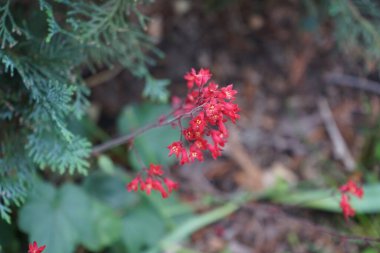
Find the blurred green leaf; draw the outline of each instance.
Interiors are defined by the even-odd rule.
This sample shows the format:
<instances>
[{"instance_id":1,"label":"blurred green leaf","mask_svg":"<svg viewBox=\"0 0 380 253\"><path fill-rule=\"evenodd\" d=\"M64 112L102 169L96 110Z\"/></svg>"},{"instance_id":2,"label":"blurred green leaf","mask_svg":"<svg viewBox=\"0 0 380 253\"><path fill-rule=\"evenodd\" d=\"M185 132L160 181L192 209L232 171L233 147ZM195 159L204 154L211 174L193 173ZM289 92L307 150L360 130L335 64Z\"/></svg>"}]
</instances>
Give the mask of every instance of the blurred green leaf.
<instances>
[{"instance_id":1,"label":"blurred green leaf","mask_svg":"<svg viewBox=\"0 0 380 253\"><path fill-rule=\"evenodd\" d=\"M380 142L376 142L375 147L375 157L376 161L379 161L380 159Z\"/></svg>"},{"instance_id":2,"label":"blurred green leaf","mask_svg":"<svg viewBox=\"0 0 380 253\"><path fill-rule=\"evenodd\" d=\"M108 156L104 155L100 155L97 160L99 168L106 173L112 174L114 172L115 168L115 167L112 161Z\"/></svg>"},{"instance_id":3,"label":"blurred green leaf","mask_svg":"<svg viewBox=\"0 0 380 253\"><path fill-rule=\"evenodd\" d=\"M339 205L340 199L340 195L336 194L334 195L332 191L328 190L298 190L300 191L288 192L283 192L283 194L272 195L272 199L276 202L310 208L328 211L341 212ZM379 199L380 193L380 184L374 184L370 185L363 185L364 195L362 199L352 197L351 200L352 207L356 210L357 213L380 213L380 203Z\"/></svg>"},{"instance_id":4,"label":"blurred green leaf","mask_svg":"<svg viewBox=\"0 0 380 253\"><path fill-rule=\"evenodd\" d=\"M120 219L114 214L112 209L95 200L79 187L71 184L66 184L56 190L52 185L42 182L36 183L36 189L32 194L20 211L19 224L20 229L28 234L30 238L37 241L41 244L47 245L47 250L51 253L72 253L78 244L82 244L89 249L93 251L99 250L110 244L119 238L120 234Z\"/></svg>"},{"instance_id":5,"label":"blurred green leaf","mask_svg":"<svg viewBox=\"0 0 380 253\"><path fill-rule=\"evenodd\" d=\"M16 230L13 224L9 224L5 221L0 219L0 253L3 252L9 253L14 252L14 253L19 252L21 252L19 248L19 244L16 235Z\"/></svg>"},{"instance_id":6,"label":"blurred green leaf","mask_svg":"<svg viewBox=\"0 0 380 253\"><path fill-rule=\"evenodd\" d=\"M91 195L114 209L121 211L136 204L139 199L139 195L135 193L131 193L127 192L125 188L126 180L125 175L121 175L117 170L117 174L113 175L106 174L102 172L95 172L86 178L84 185L85 190Z\"/></svg>"},{"instance_id":7,"label":"blurred green leaf","mask_svg":"<svg viewBox=\"0 0 380 253\"><path fill-rule=\"evenodd\" d=\"M124 217L123 222L122 240L129 253L139 253L143 248L147 247L151 247L157 243L165 234L165 226L160 216L151 208L147 204L139 207L132 210L129 214Z\"/></svg>"},{"instance_id":8,"label":"blurred green leaf","mask_svg":"<svg viewBox=\"0 0 380 253\"><path fill-rule=\"evenodd\" d=\"M149 249L148 253L155 253L165 251L171 251L175 246L188 237L193 233L200 229L221 219L227 216L236 211L240 206L231 202L201 215L196 216L187 220L179 225L176 229L169 234L164 237L153 247Z\"/></svg>"},{"instance_id":9,"label":"blurred green leaf","mask_svg":"<svg viewBox=\"0 0 380 253\"><path fill-rule=\"evenodd\" d=\"M169 94L169 90L168 92L166 85L167 87L170 83L171 82L167 79L156 79L152 77L148 76L146 79L146 82L145 87L143 92L143 96L149 98L153 101L164 103L168 102Z\"/></svg>"},{"instance_id":10,"label":"blurred green leaf","mask_svg":"<svg viewBox=\"0 0 380 253\"><path fill-rule=\"evenodd\" d=\"M137 137L134 142L134 148L137 154L133 153L128 154L133 168L137 170L141 169L141 164L136 156L139 156L147 167L150 163L156 163L168 166L174 162L174 157L168 157L168 150L166 147L179 138L178 130L173 129L169 126L165 126L154 129L152 129ZM139 106L135 105L130 105L125 107L118 120L118 130L120 134L128 134L135 130L148 124L157 121L159 117L170 112L170 107L167 105L160 105L148 103L145 103Z\"/></svg>"}]
</instances>

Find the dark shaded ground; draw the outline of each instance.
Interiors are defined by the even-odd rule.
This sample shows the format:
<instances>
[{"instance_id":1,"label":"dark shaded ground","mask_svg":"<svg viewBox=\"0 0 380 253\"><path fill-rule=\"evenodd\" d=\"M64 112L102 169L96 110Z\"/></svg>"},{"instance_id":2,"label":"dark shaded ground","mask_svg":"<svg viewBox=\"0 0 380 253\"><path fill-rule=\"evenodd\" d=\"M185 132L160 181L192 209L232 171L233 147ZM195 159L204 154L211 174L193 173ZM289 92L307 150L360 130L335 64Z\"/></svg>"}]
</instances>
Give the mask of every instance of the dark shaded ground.
<instances>
[{"instance_id":1,"label":"dark shaded ground","mask_svg":"<svg viewBox=\"0 0 380 253\"><path fill-rule=\"evenodd\" d=\"M318 105L319 99L325 96L334 115L335 120L351 154L357 161L363 156L362 149L366 142L365 135L360 132L373 126L380 110L379 100L375 96L347 88L334 86L323 78L326 73L339 72L361 75L363 71L338 53L328 24L313 32L303 29L303 11L298 1L269 1L265 4L260 1L169 1L159 0L146 11L152 19L148 32L157 39L157 45L167 56L152 69L153 76L172 79L171 89L173 94L179 95L185 92L182 76L191 68L208 67L214 74L214 79L221 84L234 83L240 93L239 100L242 110L242 117L237 128L232 130L230 143L222 160L206 162L201 170L183 169L180 175L185 197L199 198L206 193L223 195L241 189L257 190L270 186L279 174L291 184L306 184L318 187L330 187L345 180L351 174L344 163L334 157L334 144L327 134ZM252 203L230 217L193 235L190 248L203 252L220 252L227 247L232 252L359 252L358 246L331 236L315 226L322 224L331 225L343 220L340 216L262 204ZM124 71L106 85L93 88L93 101L99 105L102 111L101 122L108 122L103 126L111 132L113 123L123 105L136 99L136 94L141 94L137 81Z\"/></svg>"}]
</instances>

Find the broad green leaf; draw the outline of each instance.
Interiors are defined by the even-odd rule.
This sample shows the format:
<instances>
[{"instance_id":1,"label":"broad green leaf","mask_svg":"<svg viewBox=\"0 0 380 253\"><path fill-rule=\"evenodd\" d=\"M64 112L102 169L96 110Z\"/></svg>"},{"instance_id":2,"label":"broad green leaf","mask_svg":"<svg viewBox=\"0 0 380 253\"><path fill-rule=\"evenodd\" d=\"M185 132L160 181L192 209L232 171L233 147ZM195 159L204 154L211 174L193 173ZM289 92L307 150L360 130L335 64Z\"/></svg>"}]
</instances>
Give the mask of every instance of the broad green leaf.
<instances>
[{"instance_id":1,"label":"broad green leaf","mask_svg":"<svg viewBox=\"0 0 380 253\"><path fill-rule=\"evenodd\" d=\"M93 202L87 218L88 222L88 226L84 226L81 230L81 241L84 245L84 246L92 251L98 251L106 246L111 244L120 238L121 230L121 221L110 208L98 202Z\"/></svg>"},{"instance_id":2,"label":"broad green leaf","mask_svg":"<svg viewBox=\"0 0 380 253\"><path fill-rule=\"evenodd\" d=\"M28 201L20 211L19 226L21 230L28 233L31 240L39 241L39 244L47 245L47 250L51 253L69 253L73 252L78 241L78 234L75 228L63 210L60 209L60 206L56 206L52 203L42 199L35 199L32 201Z\"/></svg>"},{"instance_id":3,"label":"broad green leaf","mask_svg":"<svg viewBox=\"0 0 380 253\"><path fill-rule=\"evenodd\" d=\"M118 219L110 208L92 198L84 191L80 187L70 184L66 184L56 190L52 185L41 182L37 182L35 190L20 211L19 222L20 229L28 234L34 240L46 245L49 253L71 253L80 243L92 251L98 251L118 239L120 235L120 219Z\"/></svg>"},{"instance_id":4,"label":"broad green leaf","mask_svg":"<svg viewBox=\"0 0 380 253\"><path fill-rule=\"evenodd\" d=\"M130 159L133 167L137 170L141 169L141 164L136 157L138 155L147 166L151 163L158 163L167 166L174 162L174 157L168 157L168 151L167 146L179 138L178 129L172 129L171 126L163 126L161 127L149 130L143 134L135 138L133 147L137 152L130 152ZM120 134L130 134L135 130L148 124L156 122L161 116L171 111L169 105L159 105L146 103L139 106L133 105L125 107L118 120L118 129Z\"/></svg>"},{"instance_id":5,"label":"broad green leaf","mask_svg":"<svg viewBox=\"0 0 380 253\"><path fill-rule=\"evenodd\" d=\"M145 247L150 247L154 245L164 236L165 232L165 227L163 222L160 216L155 213L154 210L147 205L144 205L134 209L128 214L124 217L123 222L122 240L129 253L139 253Z\"/></svg>"},{"instance_id":6,"label":"broad green leaf","mask_svg":"<svg viewBox=\"0 0 380 253\"><path fill-rule=\"evenodd\" d=\"M111 175L101 172L95 172L90 175L86 179L84 183L84 187L87 192L102 202L115 209L122 211L127 208L131 206L136 204L139 199L138 194L132 193L127 192L125 188L126 182L126 176L121 174L118 170L115 175Z\"/></svg>"},{"instance_id":7,"label":"broad green leaf","mask_svg":"<svg viewBox=\"0 0 380 253\"><path fill-rule=\"evenodd\" d=\"M302 190L294 192L288 192L285 194L273 196L273 200L280 203L295 205L302 207L304 207L328 211L341 212L341 210L339 206L340 196L338 193L333 194L333 192L328 190L313 190L301 191ZM370 185L363 185L364 195L362 199L359 199L355 197L351 197L351 204L357 213L380 213L380 203L379 199L380 193L380 184L374 184Z\"/></svg>"}]
</instances>

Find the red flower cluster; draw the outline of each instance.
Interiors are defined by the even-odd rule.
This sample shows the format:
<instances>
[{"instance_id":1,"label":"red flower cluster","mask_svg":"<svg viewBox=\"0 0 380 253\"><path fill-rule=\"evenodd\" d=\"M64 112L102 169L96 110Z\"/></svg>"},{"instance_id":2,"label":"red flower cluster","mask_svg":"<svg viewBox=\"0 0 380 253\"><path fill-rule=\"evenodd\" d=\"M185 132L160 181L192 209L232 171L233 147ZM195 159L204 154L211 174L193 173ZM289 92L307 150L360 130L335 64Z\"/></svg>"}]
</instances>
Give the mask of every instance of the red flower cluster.
<instances>
[{"instance_id":1,"label":"red flower cluster","mask_svg":"<svg viewBox=\"0 0 380 253\"><path fill-rule=\"evenodd\" d=\"M237 91L233 89L232 83L226 87L219 88L218 84L209 81L212 75L208 69L200 69L198 73L193 69L183 77L187 81L188 93L185 101L183 102L177 97L173 97L173 114L176 118L172 120L173 126L179 126L181 131L181 140L174 142L168 146L169 152L169 156L175 155L179 160L181 165L192 162L196 160L200 161L204 161L204 152L209 151L214 159L221 155L221 151L227 141L228 133L225 123L230 120L234 124L239 117L239 107L234 102ZM135 191L140 190L144 191L149 195L152 190L159 191L164 199L174 190L178 188L178 184L167 178L163 177L163 172L160 165L151 164L144 180L140 174L127 185L128 191ZM182 128L182 119L190 118L186 128ZM163 124L166 117L160 117L159 123Z\"/></svg>"},{"instance_id":2,"label":"red flower cluster","mask_svg":"<svg viewBox=\"0 0 380 253\"><path fill-rule=\"evenodd\" d=\"M44 245L40 247L39 248L36 242L37 241L33 241L35 242L29 244L29 248L28 253L42 253L46 247L46 245Z\"/></svg>"},{"instance_id":3,"label":"red flower cluster","mask_svg":"<svg viewBox=\"0 0 380 253\"><path fill-rule=\"evenodd\" d=\"M228 132L225 123L230 120L233 124L240 117L238 113L240 110L237 104L233 103L237 91L233 89L232 83L226 87L219 88L218 84L211 82L207 85L212 75L208 69L200 69L198 73L193 69L183 77L187 80L188 94L184 103L181 107L176 108L175 115L182 115L191 112L191 118L186 129L182 129L182 124L179 124L181 128L183 140L174 142L168 146L169 152L169 156L174 155L180 160L180 164L190 163L196 160L204 161L204 152L208 150L214 159L221 155L221 148L224 147L228 137ZM178 104L177 100L174 104Z\"/></svg>"},{"instance_id":4,"label":"red flower cluster","mask_svg":"<svg viewBox=\"0 0 380 253\"><path fill-rule=\"evenodd\" d=\"M150 164L149 168L146 172L147 176L145 180L139 175L130 182L127 186L127 191L138 191L139 189L146 192L150 196L151 190L160 192L163 198L167 198L172 191L178 188L178 184L170 179L165 177L162 177L164 173L162 170L160 165ZM166 185L167 190L162 184Z\"/></svg>"},{"instance_id":5,"label":"red flower cluster","mask_svg":"<svg viewBox=\"0 0 380 253\"><path fill-rule=\"evenodd\" d=\"M345 184L343 185L339 188L341 195L341 197L340 206L343 212L345 218L348 219L349 217L353 217L355 214L355 210L351 207L350 202L350 198L349 194L355 196L361 199L364 193L363 188L358 186L354 181L350 180Z\"/></svg>"}]
</instances>

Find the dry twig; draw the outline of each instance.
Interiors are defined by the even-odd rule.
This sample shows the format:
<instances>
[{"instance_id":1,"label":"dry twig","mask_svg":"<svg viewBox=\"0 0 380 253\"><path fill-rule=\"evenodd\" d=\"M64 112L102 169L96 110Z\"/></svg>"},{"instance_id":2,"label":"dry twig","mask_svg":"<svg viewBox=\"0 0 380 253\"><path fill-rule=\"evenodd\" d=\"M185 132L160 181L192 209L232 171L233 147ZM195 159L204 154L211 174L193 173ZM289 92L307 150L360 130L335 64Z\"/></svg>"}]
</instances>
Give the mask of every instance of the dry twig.
<instances>
[{"instance_id":1,"label":"dry twig","mask_svg":"<svg viewBox=\"0 0 380 253\"><path fill-rule=\"evenodd\" d=\"M380 83L362 78L352 76L344 74L336 73L329 73L324 76L324 80L329 83L336 85L349 87L359 89L370 92L380 95Z\"/></svg>"},{"instance_id":2,"label":"dry twig","mask_svg":"<svg viewBox=\"0 0 380 253\"><path fill-rule=\"evenodd\" d=\"M318 107L323 120L327 131L333 144L333 148L334 156L338 159L342 161L345 167L349 171L353 171L355 167L355 162L342 136L338 128L333 116L330 108L326 99L321 97L318 102Z\"/></svg>"}]
</instances>

